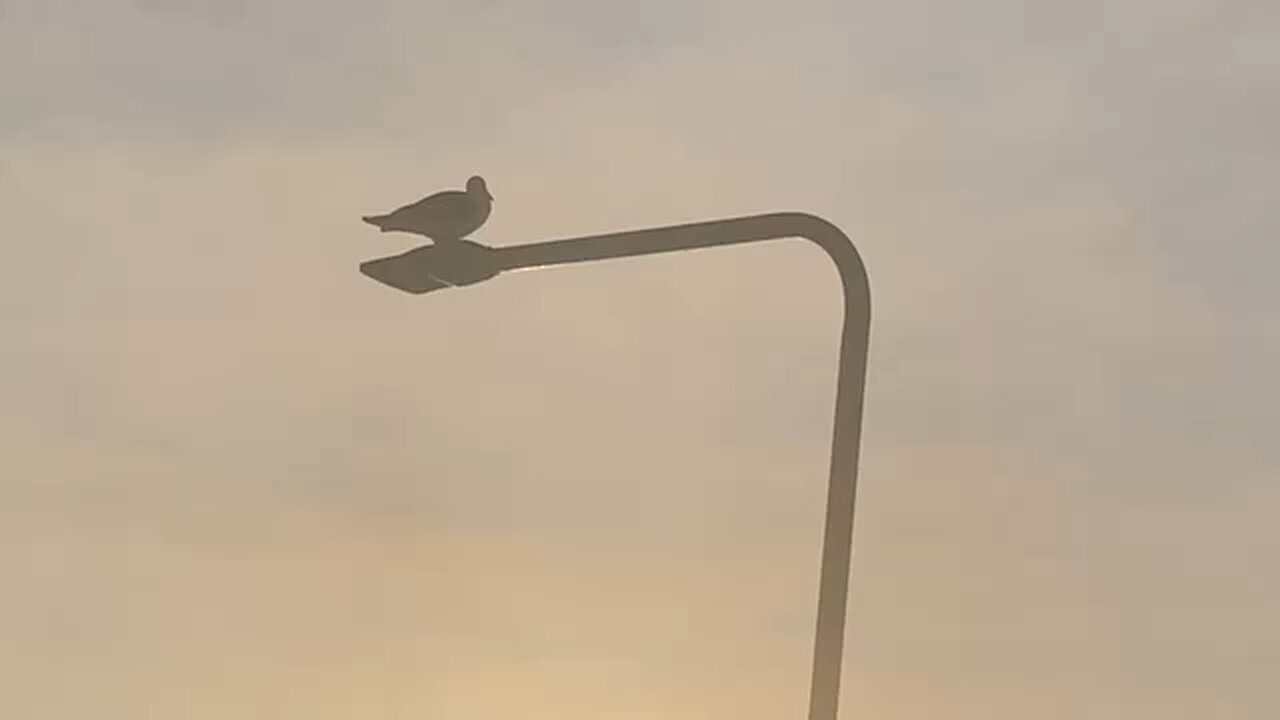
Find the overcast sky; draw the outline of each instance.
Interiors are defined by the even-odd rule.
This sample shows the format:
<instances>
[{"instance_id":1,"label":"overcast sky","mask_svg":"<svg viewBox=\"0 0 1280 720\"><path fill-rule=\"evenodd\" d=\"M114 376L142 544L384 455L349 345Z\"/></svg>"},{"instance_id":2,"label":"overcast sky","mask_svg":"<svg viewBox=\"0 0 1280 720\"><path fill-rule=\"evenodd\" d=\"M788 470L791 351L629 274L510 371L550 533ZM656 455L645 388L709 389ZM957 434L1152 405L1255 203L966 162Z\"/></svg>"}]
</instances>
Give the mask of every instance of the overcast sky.
<instances>
[{"instance_id":1,"label":"overcast sky","mask_svg":"<svg viewBox=\"0 0 1280 720\"><path fill-rule=\"evenodd\" d=\"M1249 0L970 0L651 0L647 2L424 0L0 0L0 330L0 716L34 720L443 718L750 720L803 714L839 320L837 279L820 251L798 240L550 270L423 297L398 294L356 273L358 262L412 247L410 237L379 234L358 220L483 174L497 200L476 240L498 245L776 210L809 210L852 235L871 269L874 321L843 715L864 720L1276 717L1279 672L1280 356L1280 249L1280 6Z\"/></svg>"}]
</instances>

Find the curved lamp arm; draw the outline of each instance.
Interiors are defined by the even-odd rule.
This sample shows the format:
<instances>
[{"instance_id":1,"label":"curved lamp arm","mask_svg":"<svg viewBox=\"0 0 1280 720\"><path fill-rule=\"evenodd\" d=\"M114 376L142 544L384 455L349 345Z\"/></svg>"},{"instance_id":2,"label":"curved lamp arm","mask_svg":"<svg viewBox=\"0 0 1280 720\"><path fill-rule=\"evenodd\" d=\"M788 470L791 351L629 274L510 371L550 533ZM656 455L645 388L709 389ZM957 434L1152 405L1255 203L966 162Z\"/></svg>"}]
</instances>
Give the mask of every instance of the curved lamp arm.
<instances>
[{"instance_id":1,"label":"curved lamp arm","mask_svg":"<svg viewBox=\"0 0 1280 720\"><path fill-rule=\"evenodd\" d=\"M820 582L808 720L836 720L838 705L852 547L855 502L870 324L870 290L866 270L858 252L845 233L825 219L805 213L775 213L492 248L467 241L450 246L426 246L399 256L366 262L360 268L368 276L408 292L418 293L477 282L509 271L796 237L806 239L820 246L834 262L841 281L844 307L837 382L832 445L820 574Z\"/></svg>"}]
</instances>

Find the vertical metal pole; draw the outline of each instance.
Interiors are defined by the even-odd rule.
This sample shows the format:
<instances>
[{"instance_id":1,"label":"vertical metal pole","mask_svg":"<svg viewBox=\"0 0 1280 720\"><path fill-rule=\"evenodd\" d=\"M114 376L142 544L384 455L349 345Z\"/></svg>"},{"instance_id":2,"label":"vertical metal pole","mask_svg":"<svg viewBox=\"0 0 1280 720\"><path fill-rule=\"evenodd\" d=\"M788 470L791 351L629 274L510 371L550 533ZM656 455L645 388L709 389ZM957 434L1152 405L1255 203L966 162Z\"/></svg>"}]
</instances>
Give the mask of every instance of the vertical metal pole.
<instances>
[{"instance_id":1,"label":"vertical metal pole","mask_svg":"<svg viewBox=\"0 0 1280 720\"><path fill-rule=\"evenodd\" d=\"M828 487L823 538L808 720L837 720L848 597L858 467L870 325L870 291L865 266L848 236L827 220L805 213L775 213L494 248L468 243L449 251L429 246L397 256L363 263L362 272L384 283L410 293L421 293L459 284L470 284L502 272L795 237L807 239L823 248L836 266L842 284L843 314ZM437 281L436 277L455 277L456 282Z\"/></svg>"}]
</instances>

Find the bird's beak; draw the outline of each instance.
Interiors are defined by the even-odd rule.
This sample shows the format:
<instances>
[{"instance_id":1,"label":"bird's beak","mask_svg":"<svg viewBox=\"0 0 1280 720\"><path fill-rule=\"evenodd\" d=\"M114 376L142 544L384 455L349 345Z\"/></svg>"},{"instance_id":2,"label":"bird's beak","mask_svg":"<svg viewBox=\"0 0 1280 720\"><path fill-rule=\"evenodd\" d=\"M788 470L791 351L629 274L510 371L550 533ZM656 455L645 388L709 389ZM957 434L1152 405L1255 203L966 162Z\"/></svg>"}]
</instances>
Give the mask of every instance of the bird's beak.
<instances>
[{"instance_id":1,"label":"bird's beak","mask_svg":"<svg viewBox=\"0 0 1280 720\"><path fill-rule=\"evenodd\" d=\"M486 195L487 194L489 199L492 201L495 199L493 195L490 193L486 191Z\"/></svg>"}]
</instances>

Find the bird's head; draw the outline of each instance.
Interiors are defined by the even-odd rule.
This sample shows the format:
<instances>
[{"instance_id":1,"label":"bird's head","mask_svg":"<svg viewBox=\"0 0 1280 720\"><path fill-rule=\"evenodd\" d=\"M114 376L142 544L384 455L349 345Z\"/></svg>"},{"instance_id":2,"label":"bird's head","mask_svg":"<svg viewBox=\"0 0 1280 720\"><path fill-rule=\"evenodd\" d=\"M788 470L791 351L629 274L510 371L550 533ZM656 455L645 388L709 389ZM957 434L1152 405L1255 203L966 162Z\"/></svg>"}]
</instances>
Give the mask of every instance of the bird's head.
<instances>
[{"instance_id":1,"label":"bird's head","mask_svg":"<svg viewBox=\"0 0 1280 720\"><path fill-rule=\"evenodd\" d=\"M482 197L491 202L494 198L490 193L483 178L477 175L470 178L467 183L466 188L467 194L475 196Z\"/></svg>"}]
</instances>

